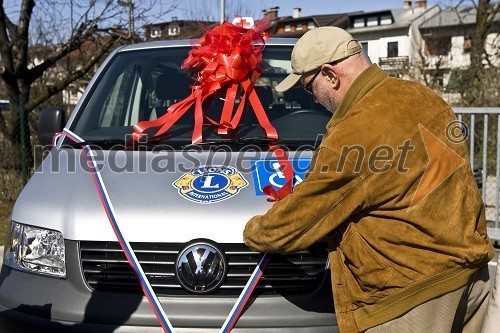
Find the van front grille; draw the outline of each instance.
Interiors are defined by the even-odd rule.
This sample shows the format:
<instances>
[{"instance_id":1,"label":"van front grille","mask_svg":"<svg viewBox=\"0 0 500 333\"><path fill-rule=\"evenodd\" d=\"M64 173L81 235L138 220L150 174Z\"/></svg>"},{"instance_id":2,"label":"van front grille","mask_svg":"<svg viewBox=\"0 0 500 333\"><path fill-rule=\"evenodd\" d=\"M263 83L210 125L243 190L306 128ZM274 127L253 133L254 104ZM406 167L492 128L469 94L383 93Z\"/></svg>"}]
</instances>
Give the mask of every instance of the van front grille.
<instances>
[{"instance_id":1,"label":"van front grille","mask_svg":"<svg viewBox=\"0 0 500 333\"><path fill-rule=\"evenodd\" d=\"M289 255L272 255L271 260L256 288L256 293L303 294L313 290L323 283L326 273L327 250L323 245L312 251L304 251ZM80 251L82 269L85 280L92 289L105 291L142 293L139 283L117 242L106 242L80 241ZM187 245L182 243L131 243L132 248L157 295L187 295L188 293L182 289L175 276L174 269L177 255ZM211 295L239 295L256 266L262 255L252 251L243 244L219 244L219 248L226 254L228 261L228 274L222 285Z\"/></svg>"}]
</instances>

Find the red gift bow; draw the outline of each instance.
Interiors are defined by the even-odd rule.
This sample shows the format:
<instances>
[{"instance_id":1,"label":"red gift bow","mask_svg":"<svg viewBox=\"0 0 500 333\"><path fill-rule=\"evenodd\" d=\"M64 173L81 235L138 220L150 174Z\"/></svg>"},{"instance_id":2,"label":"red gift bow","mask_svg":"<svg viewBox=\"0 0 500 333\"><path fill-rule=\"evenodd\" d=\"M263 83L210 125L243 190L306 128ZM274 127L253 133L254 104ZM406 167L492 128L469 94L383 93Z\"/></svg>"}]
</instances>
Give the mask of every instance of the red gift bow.
<instances>
[{"instance_id":1,"label":"red gift bow","mask_svg":"<svg viewBox=\"0 0 500 333\"><path fill-rule=\"evenodd\" d=\"M181 68L191 68L198 70L197 81L191 86L192 90L190 96L170 106L164 115L154 120L140 122L134 125L133 141L139 142L142 135L150 128L159 128L152 137L154 139L164 135L190 108L194 103L194 127L192 137L193 144L202 142L202 135L203 117L218 127L218 134L222 135L227 134L229 130L237 128L247 102L252 106L258 121L266 134L267 138L278 139L277 131L270 122L257 94L254 89L254 84L262 73L259 64L262 59L262 52L265 46L264 37L264 31L268 25L268 21L260 20L251 30L225 22L208 31L199 41L199 45L193 46ZM286 152L277 145L270 145L270 149L275 153L287 183L278 191L270 184L264 187L263 193L275 201L280 200L292 192L294 173ZM204 114L202 107L204 100L227 85L227 92L219 123ZM240 86L243 91L238 109L233 113L237 93Z\"/></svg>"}]
</instances>

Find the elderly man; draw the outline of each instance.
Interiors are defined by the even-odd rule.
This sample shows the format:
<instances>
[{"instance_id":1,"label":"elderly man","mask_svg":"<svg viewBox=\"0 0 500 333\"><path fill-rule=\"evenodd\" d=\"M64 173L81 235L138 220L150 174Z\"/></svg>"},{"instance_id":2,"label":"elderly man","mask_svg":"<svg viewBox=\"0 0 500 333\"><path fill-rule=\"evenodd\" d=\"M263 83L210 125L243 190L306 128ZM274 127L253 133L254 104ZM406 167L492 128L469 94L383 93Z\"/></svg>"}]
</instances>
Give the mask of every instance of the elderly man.
<instances>
[{"instance_id":1,"label":"elderly man","mask_svg":"<svg viewBox=\"0 0 500 333\"><path fill-rule=\"evenodd\" d=\"M484 205L474 180L463 138L456 136L456 118L450 107L431 90L417 83L389 77L376 65L372 65L361 51L361 45L344 30L334 27L321 27L309 31L297 42L292 54L292 73L275 88L278 92L301 86L313 95L315 99L333 113L326 134L311 163L311 167L305 179L289 196L278 202L264 215L254 217L247 223L244 233L245 243L254 250L271 252L288 253L306 249L314 243L327 237L336 315L341 332L479 332L484 317L489 289L488 262L495 253L486 231Z\"/></svg>"}]
</instances>

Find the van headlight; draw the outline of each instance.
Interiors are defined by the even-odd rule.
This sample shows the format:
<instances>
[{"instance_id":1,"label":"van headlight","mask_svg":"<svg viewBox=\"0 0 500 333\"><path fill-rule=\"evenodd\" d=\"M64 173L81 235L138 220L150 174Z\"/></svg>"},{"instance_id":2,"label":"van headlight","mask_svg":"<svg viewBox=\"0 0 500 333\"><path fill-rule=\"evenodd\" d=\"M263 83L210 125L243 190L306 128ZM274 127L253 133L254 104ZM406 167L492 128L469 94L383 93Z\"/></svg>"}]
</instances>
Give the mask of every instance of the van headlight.
<instances>
[{"instance_id":1,"label":"van headlight","mask_svg":"<svg viewBox=\"0 0 500 333\"><path fill-rule=\"evenodd\" d=\"M5 264L10 267L31 272L59 277L66 277L65 254L65 248L63 235L58 231L20 224L12 221L10 236L10 247L5 256Z\"/></svg>"}]
</instances>

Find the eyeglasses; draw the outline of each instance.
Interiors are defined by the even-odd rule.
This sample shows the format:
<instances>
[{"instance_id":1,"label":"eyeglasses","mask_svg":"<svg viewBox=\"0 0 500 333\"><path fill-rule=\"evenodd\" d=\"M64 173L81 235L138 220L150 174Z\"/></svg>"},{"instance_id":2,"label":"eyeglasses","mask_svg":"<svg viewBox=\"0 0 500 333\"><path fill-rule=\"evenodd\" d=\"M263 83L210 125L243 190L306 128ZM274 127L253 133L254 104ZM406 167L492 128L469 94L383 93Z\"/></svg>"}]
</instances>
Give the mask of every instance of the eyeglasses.
<instances>
[{"instance_id":1,"label":"eyeglasses","mask_svg":"<svg viewBox=\"0 0 500 333\"><path fill-rule=\"evenodd\" d=\"M313 95L314 95L313 89L312 88L312 84L321 71L321 66L311 79L304 87L305 90L309 93Z\"/></svg>"}]
</instances>

